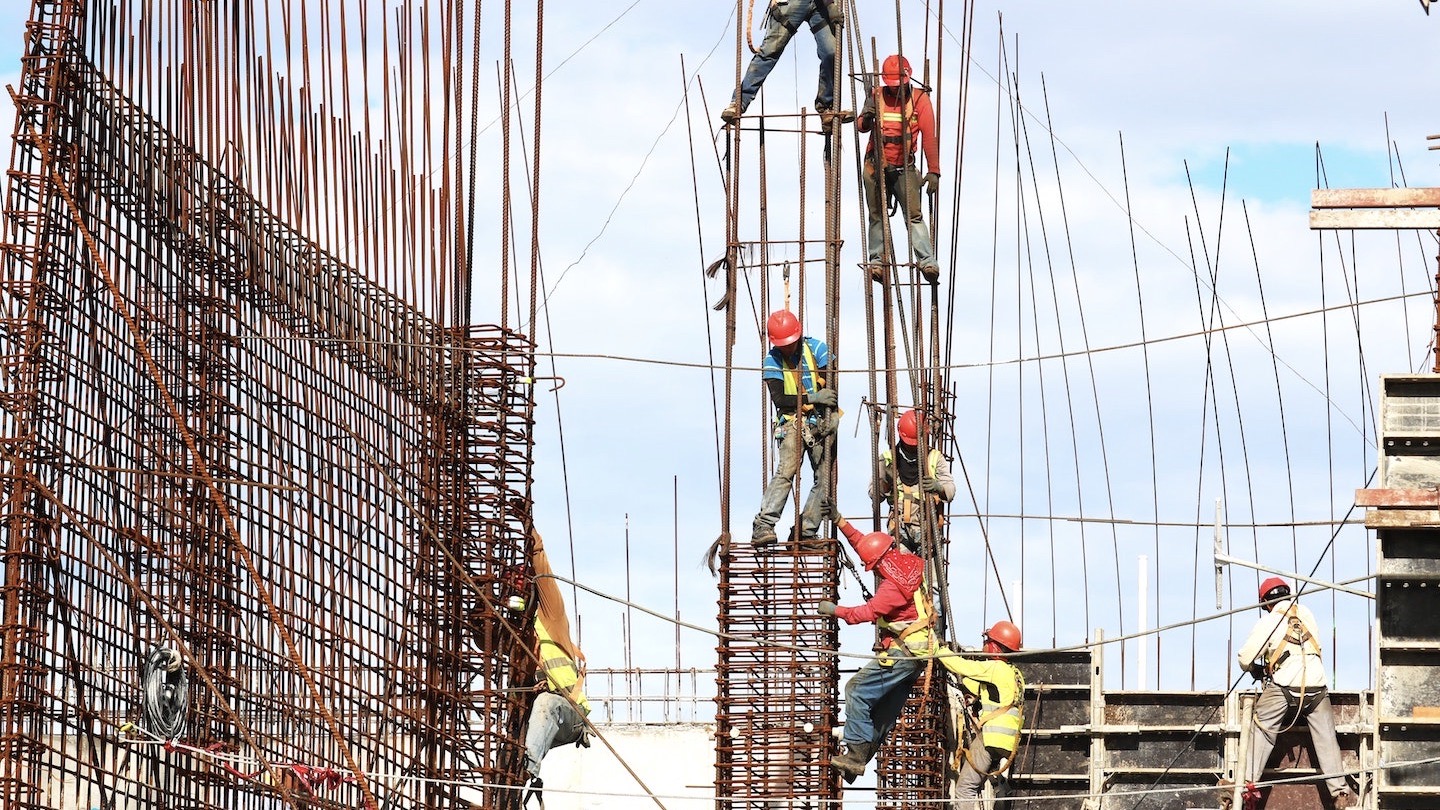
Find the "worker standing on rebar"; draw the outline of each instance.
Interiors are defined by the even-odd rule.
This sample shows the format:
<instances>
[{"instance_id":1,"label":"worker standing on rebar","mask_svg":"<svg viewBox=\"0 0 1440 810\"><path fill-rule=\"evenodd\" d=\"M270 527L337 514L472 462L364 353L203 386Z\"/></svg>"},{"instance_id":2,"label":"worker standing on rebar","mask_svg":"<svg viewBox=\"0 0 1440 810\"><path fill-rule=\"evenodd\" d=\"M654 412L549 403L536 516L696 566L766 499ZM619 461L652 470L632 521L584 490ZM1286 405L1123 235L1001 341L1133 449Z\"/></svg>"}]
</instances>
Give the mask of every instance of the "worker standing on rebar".
<instances>
[{"instance_id":1,"label":"worker standing on rebar","mask_svg":"<svg viewBox=\"0 0 1440 810\"><path fill-rule=\"evenodd\" d=\"M885 280L884 262L889 199L896 200L908 223L910 246L920 271L932 283L938 281L939 272L929 231L925 223L920 191L922 184L931 196L939 190L939 152L932 104L928 92L912 85L911 65L902 55L890 55L883 63L880 85L869 94L855 125L860 132L871 132L863 172L863 181L868 217L867 247L870 275L877 283ZM917 142L923 147L927 171L922 182L915 160ZM883 190L880 170L883 166Z\"/></svg>"},{"instance_id":2,"label":"worker standing on rebar","mask_svg":"<svg viewBox=\"0 0 1440 810\"><path fill-rule=\"evenodd\" d=\"M584 655L571 638L564 600L554 579L538 534L536 534L532 563L539 602L534 618L535 652L539 673L543 677L528 720L525 741L525 767L530 776L530 790L538 794L543 785L540 778L541 762L552 748L573 743L582 747L589 747L586 718L591 710L583 688L584 672Z\"/></svg>"},{"instance_id":3,"label":"worker standing on rebar","mask_svg":"<svg viewBox=\"0 0 1440 810\"><path fill-rule=\"evenodd\" d=\"M772 0L768 8L765 35L742 77L733 100L721 113L722 121L728 124L737 120L748 108L791 39L801 25L808 25L814 37L820 65L815 110L821 117L822 125L827 131L837 117L842 121L854 120L851 114L835 111L835 64L837 35L844 21L840 0Z\"/></svg>"},{"instance_id":4,"label":"worker standing on rebar","mask_svg":"<svg viewBox=\"0 0 1440 810\"><path fill-rule=\"evenodd\" d=\"M1252 783L1260 778L1281 732L1303 721L1308 725L1320 771L1331 775L1325 780L1335 808L1354 807L1354 796L1345 779L1332 706L1328 696L1328 677L1324 667L1313 612L1290 598L1291 589L1282 577L1268 577L1259 588L1260 607L1263 613L1237 654L1240 667L1265 683L1254 707L1254 733L1251 738L1245 781Z\"/></svg>"},{"instance_id":5,"label":"worker standing on rebar","mask_svg":"<svg viewBox=\"0 0 1440 810\"><path fill-rule=\"evenodd\" d=\"M918 439L924 421L915 409L903 413L897 422L898 441L893 450L882 451L869 492L871 499L885 498L890 502L889 530L907 550L923 556L923 501L929 497L934 507L933 514L937 515L936 528L943 523L943 504L949 503L955 495L956 486L947 461L940 451L932 447L928 450L923 470L918 455Z\"/></svg>"},{"instance_id":6,"label":"worker standing on rebar","mask_svg":"<svg viewBox=\"0 0 1440 810\"><path fill-rule=\"evenodd\" d=\"M935 651L935 638L932 631L933 610L924 579L925 561L895 545L892 537L884 532L862 533L838 515L835 523L860 558L866 571L878 571L879 581L874 596L860 606L838 606L829 600L818 603L819 614L835 616L851 625L873 622L880 628L881 653L867 663L847 682L843 740L846 750L830 762L849 784L862 774L899 717L911 687L926 668L925 656Z\"/></svg>"},{"instance_id":7,"label":"worker standing on rebar","mask_svg":"<svg viewBox=\"0 0 1440 810\"><path fill-rule=\"evenodd\" d=\"M1022 649L1021 629L1012 622L1003 620L997 622L982 635L985 659L968 658L943 647L937 654L941 664L960 678L962 690L970 701L966 717L971 739L964 751L964 763L958 775L956 797L959 801L955 810L971 810L978 807L978 797L985 782L1004 773L1013 761L1022 726L1025 683L1019 670L1006 657Z\"/></svg>"},{"instance_id":8,"label":"worker standing on rebar","mask_svg":"<svg viewBox=\"0 0 1440 810\"><path fill-rule=\"evenodd\" d=\"M763 494L760 509L753 522L752 544L758 547L773 544L777 539L775 528L798 474L802 451L809 459L815 479L799 516L802 542L816 540L822 520L829 511L831 454L835 421L839 418L837 392L826 384L822 374L831 364L830 350L823 341L803 335L799 319L787 310L778 310L767 319L767 334L772 347L764 358L761 375L776 411L773 434L777 447L776 469Z\"/></svg>"}]
</instances>

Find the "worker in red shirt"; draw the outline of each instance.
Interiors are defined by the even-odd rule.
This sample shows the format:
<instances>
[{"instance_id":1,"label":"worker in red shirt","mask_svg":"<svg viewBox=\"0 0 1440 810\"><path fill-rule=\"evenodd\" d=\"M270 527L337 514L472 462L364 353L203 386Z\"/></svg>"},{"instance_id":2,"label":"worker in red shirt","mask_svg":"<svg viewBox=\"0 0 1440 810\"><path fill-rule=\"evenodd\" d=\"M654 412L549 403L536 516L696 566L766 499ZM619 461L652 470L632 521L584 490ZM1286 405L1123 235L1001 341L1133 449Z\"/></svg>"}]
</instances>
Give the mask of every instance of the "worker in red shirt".
<instances>
[{"instance_id":1,"label":"worker in red shirt","mask_svg":"<svg viewBox=\"0 0 1440 810\"><path fill-rule=\"evenodd\" d=\"M929 231L924 221L920 190L922 183L915 158L917 144L923 146L926 168L923 184L930 194L937 193L939 180L939 156L933 109L928 92L911 84L911 65L901 55L891 55L884 61L880 84L868 98L855 124L860 132L871 132L864 165L863 182L868 212L868 259L871 277L877 281L884 281L885 230L889 197L895 199L907 220L910 246L920 271L932 283L938 281L939 271ZM882 144L877 157L876 139ZM880 167L884 169L882 190Z\"/></svg>"},{"instance_id":2,"label":"worker in red shirt","mask_svg":"<svg viewBox=\"0 0 1440 810\"><path fill-rule=\"evenodd\" d=\"M885 532L862 533L839 516L834 520L860 558L866 571L877 571L880 577L874 596L860 606L838 606L828 601L819 602L818 613L835 616L850 625L874 622L880 629L882 652L866 664L847 682L843 741L847 751L831 759L831 766L840 772L848 784L861 775L900 715L910 689L926 668L926 657L935 650L935 638L931 629L933 612L924 578L925 561L902 548Z\"/></svg>"}]
</instances>

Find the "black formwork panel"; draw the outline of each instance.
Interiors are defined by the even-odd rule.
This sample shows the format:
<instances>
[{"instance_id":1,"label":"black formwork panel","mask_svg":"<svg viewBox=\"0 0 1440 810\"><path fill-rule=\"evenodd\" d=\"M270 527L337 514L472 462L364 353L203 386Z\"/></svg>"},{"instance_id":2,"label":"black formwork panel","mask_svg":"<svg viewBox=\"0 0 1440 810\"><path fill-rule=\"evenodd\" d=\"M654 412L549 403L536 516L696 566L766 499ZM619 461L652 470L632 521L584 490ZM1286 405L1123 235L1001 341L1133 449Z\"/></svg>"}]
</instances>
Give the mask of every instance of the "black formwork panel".
<instances>
[{"instance_id":1,"label":"black formwork panel","mask_svg":"<svg viewBox=\"0 0 1440 810\"><path fill-rule=\"evenodd\" d=\"M1093 665L1089 650L1027 654L1013 659L1027 681L1021 743L1007 781L1010 807L1034 806L1054 810L1082 810L1089 788L1090 733Z\"/></svg>"}]
</instances>

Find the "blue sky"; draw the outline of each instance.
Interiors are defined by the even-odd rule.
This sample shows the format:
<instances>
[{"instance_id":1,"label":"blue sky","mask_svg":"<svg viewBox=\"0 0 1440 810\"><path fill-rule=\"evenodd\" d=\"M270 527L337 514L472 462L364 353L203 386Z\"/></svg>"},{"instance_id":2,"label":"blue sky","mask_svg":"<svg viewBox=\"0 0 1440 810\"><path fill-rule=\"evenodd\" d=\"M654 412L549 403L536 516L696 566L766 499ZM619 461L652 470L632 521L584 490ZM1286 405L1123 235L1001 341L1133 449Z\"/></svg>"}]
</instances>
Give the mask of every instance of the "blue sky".
<instances>
[{"instance_id":1,"label":"blue sky","mask_svg":"<svg viewBox=\"0 0 1440 810\"><path fill-rule=\"evenodd\" d=\"M1363 308L1359 344L1350 314L1309 315L1219 335L1209 357L1199 329L1220 323L1211 312L1211 273L1227 325L1345 301L1347 266L1363 267L1361 299L1426 288L1435 248L1414 236L1365 235L1353 254L1329 254L1305 223L1319 142L1333 187L1390 185L1393 142L1412 186L1440 184L1423 136L1440 130L1432 105L1439 22L1411 3L1229 2L977 3L964 186L943 196L942 265L954 264L958 467L968 471L982 511L1018 517L952 521L953 593L963 640L1003 615L981 536L989 536L1005 589L1024 577L1024 620L1031 645L1068 644L1137 627L1139 555L1151 566L1147 625L1176 623L1215 611L1206 528L1143 524L1208 524L1221 498L1234 524L1340 520L1373 461L1373 421L1365 394L1379 373L1413 370L1428 337L1429 303ZM568 381L557 397L541 391L536 464L537 515L557 566L597 589L661 610L701 625L714 626L714 581L697 563L720 527L713 375L693 365L719 361L718 286L699 272L724 250L723 193L710 138L734 77L734 4L611 4L548 2L542 252L556 371ZM870 443L855 431L865 363L858 197L848 166L843 204L841 403L850 415L842 432L840 500L849 512L862 513ZM1170 632L1147 650L1149 686L1222 687L1233 674L1230 638L1248 629L1250 615ZM1352 526L1327 556L1328 527L1231 530L1232 554L1344 577L1365 574L1372 555L1363 530ZM592 668L675 663L672 626L583 594L580 625ZM744 533L758 501L766 418L755 372L736 373L733 530ZM767 109L809 105L816 71L810 37L800 32L765 87ZM941 63L932 26L929 40L945 111L941 169L952 184L959 49L948 33ZM799 150L776 141L770 190L776 233L792 225L800 204L783 179ZM1364 632L1371 607L1363 599L1316 597L1313 608L1340 633ZM0 80L15 82L25 3L0 9ZM736 363L753 368L760 360L759 305L744 296ZM893 18L864 6L856 22L882 55L896 47ZM1136 685L1137 645L1107 653L1107 685ZM1368 684L1368 656L1354 649L1335 655L1342 688ZM712 665L714 639L685 630L680 651L685 666ZM924 3L905 1L905 46L912 55L925 40ZM1225 608L1250 603L1256 575L1232 570ZM476 317L493 312L495 283L478 284ZM516 37L529 36L531 4L517 3ZM1025 110L1026 132L1013 133L1016 90ZM1090 346L1106 353L1037 361ZM682 108L687 78L692 92L689 127ZM963 485L956 512L975 512ZM754 238L754 215L747 212L741 238ZM500 251L493 233L483 248L492 262ZM818 221L812 168L809 222ZM1226 198L1220 199L1226 150L1230 153ZM845 636L848 650L864 650L859 634ZM948 222L960 212L953 246Z\"/></svg>"}]
</instances>

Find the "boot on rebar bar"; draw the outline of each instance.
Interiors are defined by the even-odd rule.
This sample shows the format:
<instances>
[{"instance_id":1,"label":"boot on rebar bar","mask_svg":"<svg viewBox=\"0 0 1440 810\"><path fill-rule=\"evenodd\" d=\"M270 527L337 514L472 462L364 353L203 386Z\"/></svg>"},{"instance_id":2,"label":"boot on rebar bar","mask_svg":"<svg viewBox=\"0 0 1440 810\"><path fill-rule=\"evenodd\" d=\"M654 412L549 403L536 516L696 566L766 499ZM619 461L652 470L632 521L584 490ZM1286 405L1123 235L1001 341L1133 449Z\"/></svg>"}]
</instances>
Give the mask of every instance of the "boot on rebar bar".
<instances>
[{"instance_id":1,"label":"boot on rebar bar","mask_svg":"<svg viewBox=\"0 0 1440 810\"><path fill-rule=\"evenodd\" d=\"M853 783L855 779L864 774L867 764L874 755L876 750L876 744L865 742L846 743L847 751L831 759L831 766L841 772L847 784Z\"/></svg>"}]
</instances>

